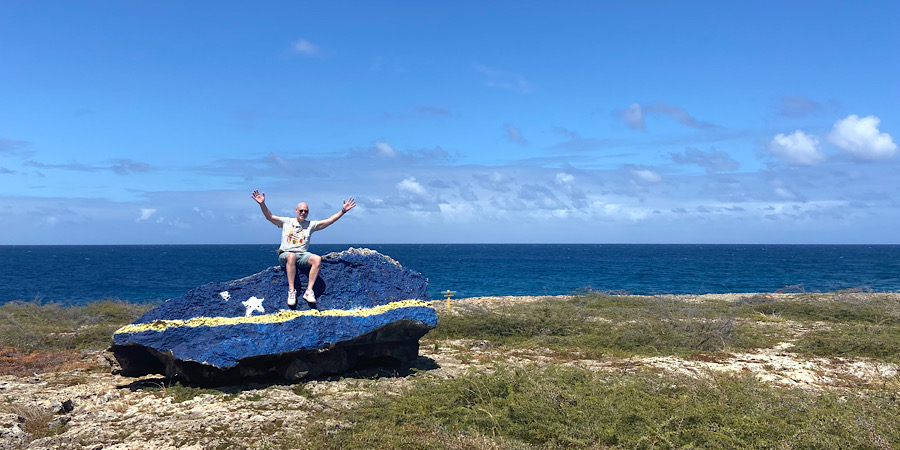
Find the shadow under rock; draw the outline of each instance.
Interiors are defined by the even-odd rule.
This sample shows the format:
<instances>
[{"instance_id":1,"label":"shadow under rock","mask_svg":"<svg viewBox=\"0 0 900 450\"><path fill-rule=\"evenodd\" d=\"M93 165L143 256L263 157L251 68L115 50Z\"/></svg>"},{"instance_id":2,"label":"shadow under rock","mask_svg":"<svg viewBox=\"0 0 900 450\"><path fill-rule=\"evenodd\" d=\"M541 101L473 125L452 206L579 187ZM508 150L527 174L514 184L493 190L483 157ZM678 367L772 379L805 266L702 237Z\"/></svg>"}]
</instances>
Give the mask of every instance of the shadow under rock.
<instances>
[{"instance_id":1,"label":"shadow under rock","mask_svg":"<svg viewBox=\"0 0 900 450\"><path fill-rule=\"evenodd\" d=\"M406 377L424 371L439 369L440 365L431 358L420 356L414 360L404 363L391 366L383 365L364 367L347 373L318 378L318 380L331 381L350 378L355 379L394 378Z\"/></svg>"},{"instance_id":2,"label":"shadow under rock","mask_svg":"<svg viewBox=\"0 0 900 450\"><path fill-rule=\"evenodd\" d=\"M246 382L238 384L214 386L196 386L205 389L220 391L225 394L236 394L242 392L263 389L273 386L287 386L300 385L310 381L336 381L342 379L366 379L389 378L401 378L411 376L423 371L435 370L441 367L436 361L428 357L420 356L414 360L398 364L384 364L364 366L356 370L340 374L319 377L297 382L292 382L279 378L247 380ZM117 389L127 389L133 392L151 389L165 389L180 384L180 381L160 376L137 380L131 383L116 386Z\"/></svg>"}]
</instances>

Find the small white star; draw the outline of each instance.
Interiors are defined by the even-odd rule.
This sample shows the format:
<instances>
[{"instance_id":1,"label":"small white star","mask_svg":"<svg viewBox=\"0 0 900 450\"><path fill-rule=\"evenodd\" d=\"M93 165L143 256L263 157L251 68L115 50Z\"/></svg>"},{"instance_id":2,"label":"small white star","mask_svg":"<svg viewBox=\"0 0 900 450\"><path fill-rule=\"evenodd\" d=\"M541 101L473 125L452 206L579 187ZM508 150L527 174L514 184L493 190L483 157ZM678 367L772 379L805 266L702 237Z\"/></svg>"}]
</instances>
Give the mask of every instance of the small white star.
<instances>
[{"instance_id":1,"label":"small white star","mask_svg":"<svg viewBox=\"0 0 900 450\"><path fill-rule=\"evenodd\" d=\"M230 293L227 291L222 291L224 292L220 292L219 295L223 300L228 301L230 298Z\"/></svg>"},{"instance_id":2,"label":"small white star","mask_svg":"<svg viewBox=\"0 0 900 450\"><path fill-rule=\"evenodd\" d=\"M254 296L241 303L246 307L246 311L245 316L251 316L254 311L258 311L261 313L265 313L262 303L264 299L257 298Z\"/></svg>"}]
</instances>

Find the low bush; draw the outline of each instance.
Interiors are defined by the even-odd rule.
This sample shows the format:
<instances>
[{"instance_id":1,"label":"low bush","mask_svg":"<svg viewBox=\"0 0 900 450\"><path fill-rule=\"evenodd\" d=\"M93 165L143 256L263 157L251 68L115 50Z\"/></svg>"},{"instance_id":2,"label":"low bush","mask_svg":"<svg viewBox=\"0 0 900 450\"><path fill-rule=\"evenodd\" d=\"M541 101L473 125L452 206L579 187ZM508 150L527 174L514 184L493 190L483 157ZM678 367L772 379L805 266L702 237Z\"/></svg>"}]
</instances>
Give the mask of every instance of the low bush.
<instances>
[{"instance_id":1,"label":"low bush","mask_svg":"<svg viewBox=\"0 0 900 450\"><path fill-rule=\"evenodd\" d=\"M427 335L428 339L438 340L455 339L486 340L498 345L516 348L546 347L561 352L577 352L588 357L610 355L624 357L634 356L687 355L702 352L738 351L771 346L783 339L787 334L786 328L775 326L759 326L747 320L736 321L734 306L727 303L697 304L646 297L613 297L600 294L591 294L566 301L553 299L498 308L473 308L461 313L449 313L440 309L438 326Z\"/></svg>"},{"instance_id":2,"label":"low bush","mask_svg":"<svg viewBox=\"0 0 900 450\"><path fill-rule=\"evenodd\" d=\"M772 387L751 376L710 375L698 378L668 374L664 376L648 372L626 374L606 373L559 365L555 366L501 366L490 372L473 372L451 379L422 378L401 396L377 396L361 406L343 411L340 419L349 425L333 432L314 428L305 439L308 448L557 448L885 448L900 442L900 430L893 425L900 412L900 403L893 394L881 392L857 395L812 392Z\"/></svg>"},{"instance_id":3,"label":"low bush","mask_svg":"<svg viewBox=\"0 0 900 450\"><path fill-rule=\"evenodd\" d=\"M23 302L10 302L0 305L0 346L13 347L23 352L43 351L96 350L107 348L111 343L111 338L116 329L131 322L156 305L130 303L117 300L103 300L80 306L65 306L57 303Z\"/></svg>"}]
</instances>

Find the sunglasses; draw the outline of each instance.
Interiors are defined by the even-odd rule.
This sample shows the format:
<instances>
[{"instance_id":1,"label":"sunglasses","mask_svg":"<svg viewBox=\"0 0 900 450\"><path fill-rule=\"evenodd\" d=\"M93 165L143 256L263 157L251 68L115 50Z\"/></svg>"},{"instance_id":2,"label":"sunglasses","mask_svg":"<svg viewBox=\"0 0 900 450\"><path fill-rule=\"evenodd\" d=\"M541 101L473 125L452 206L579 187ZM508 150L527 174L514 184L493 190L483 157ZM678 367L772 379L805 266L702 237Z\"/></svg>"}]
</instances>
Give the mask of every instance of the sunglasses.
<instances>
[{"instance_id":1,"label":"sunglasses","mask_svg":"<svg viewBox=\"0 0 900 450\"><path fill-rule=\"evenodd\" d=\"M308 213L308 210L297 210L297 213Z\"/></svg>"}]
</instances>

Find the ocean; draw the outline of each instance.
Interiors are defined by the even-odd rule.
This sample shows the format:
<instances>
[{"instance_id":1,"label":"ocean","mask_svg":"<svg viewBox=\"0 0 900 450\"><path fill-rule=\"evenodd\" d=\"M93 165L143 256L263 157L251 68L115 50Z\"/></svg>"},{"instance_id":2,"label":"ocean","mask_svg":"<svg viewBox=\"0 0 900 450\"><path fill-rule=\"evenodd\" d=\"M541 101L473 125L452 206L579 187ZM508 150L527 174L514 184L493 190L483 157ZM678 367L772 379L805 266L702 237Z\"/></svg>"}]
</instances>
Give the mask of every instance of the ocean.
<instances>
[{"instance_id":1,"label":"ocean","mask_svg":"<svg viewBox=\"0 0 900 450\"><path fill-rule=\"evenodd\" d=\"M455 290L455 298L487 296L562 295L590 290L637 294L688 294L792 291L821 292L861 288L881 292L900 292L900 245L732 245L580 244L408 244L340 245L314 244L310 250L322 255L352 247L371 248L400 262L403 266L426 275L433 299L442 299L441 291ZM111 298L137 302L159 301L185 294L188 290L209 282L232 280L248 276L277 264L276 245L144 245L98 246L16 246L0 246L0 303L16 300L77 304Z\"/></svg>"}]
</instances>

